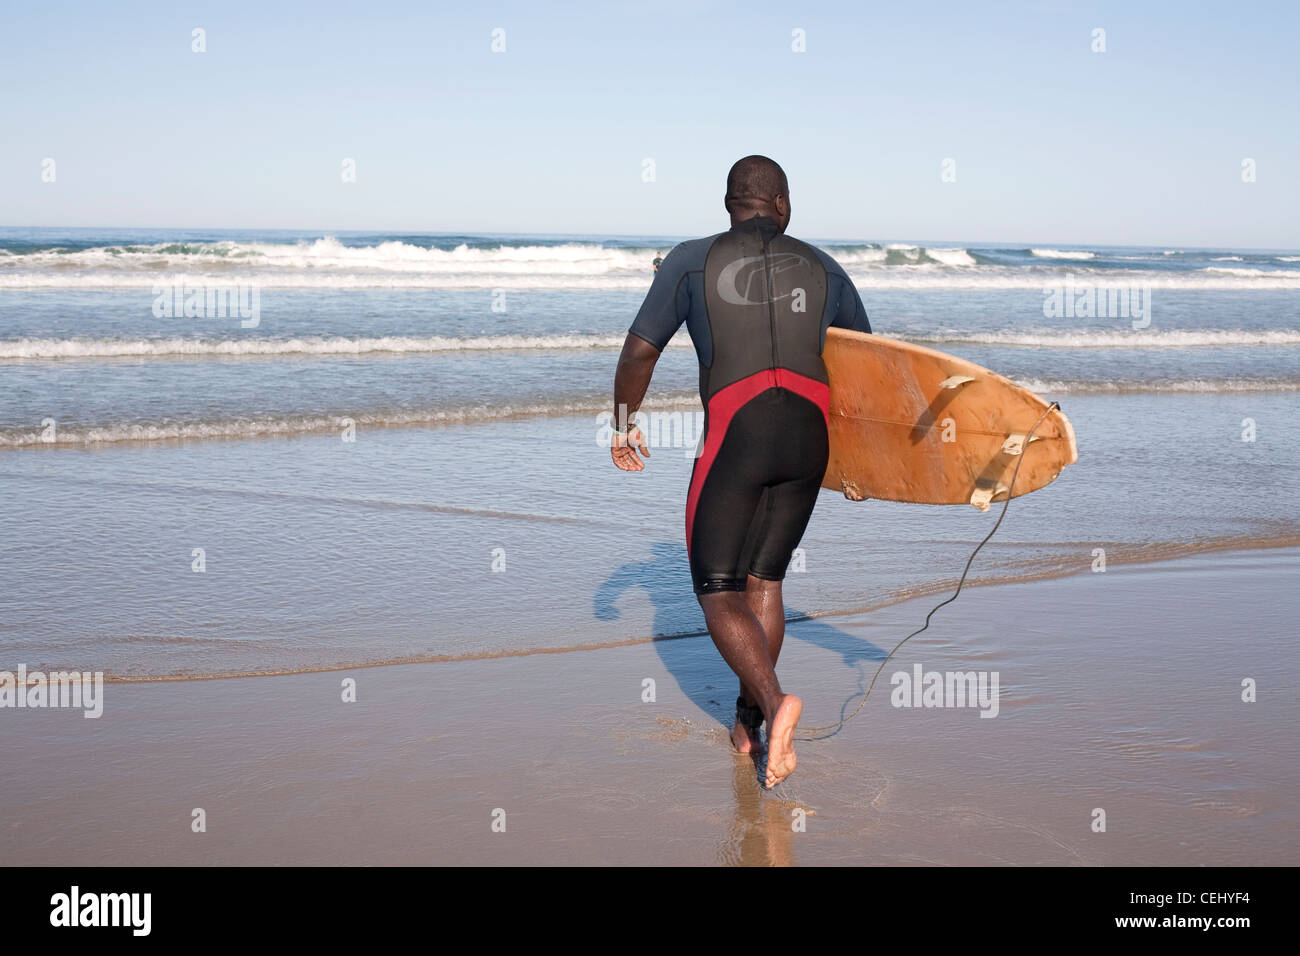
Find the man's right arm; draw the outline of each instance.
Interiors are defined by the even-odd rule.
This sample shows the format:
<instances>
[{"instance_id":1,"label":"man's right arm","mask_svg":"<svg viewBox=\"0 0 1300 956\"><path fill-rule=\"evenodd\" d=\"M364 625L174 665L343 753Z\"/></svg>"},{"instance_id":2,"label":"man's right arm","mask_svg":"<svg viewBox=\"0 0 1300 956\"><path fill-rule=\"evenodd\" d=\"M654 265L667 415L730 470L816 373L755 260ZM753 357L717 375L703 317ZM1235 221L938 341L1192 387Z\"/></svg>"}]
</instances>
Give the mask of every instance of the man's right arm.
<instances>
[{"instance_id":1,"label":"man's right arm","mask_svg":"<svg viewBox=\"0 0 1300 956\"><path fill-rule=\"evenodd\" d=\"M629 424L644 398L660 353L659 349L633 333L628 333L616 369L614 384L614 415L612 423L617 432L627 433L626 437L615 433L611 446L614 463L623 470L640 470L643 466L635 454L638 449L647 459L650 455L642 431L634 435Z\"/></svg>"},{"instance_id":2,"label":"man's right arm","mask_svg":"<svg viewBox=\"0 0 1300 956\"><path fill-rule=\"evenodd\" d=\"M665 257L653 278L651 287L626 337L615 374L613 427L632 436L629 423L643 400L660 353L685 320L687 311L682 300L687 256L679 245ZM615 465L625 470L639 470L644 467L625 437L615 434L612 447ZM634 446L643 456L650 456L641 434Z\"/></svg>"}]
</instances>

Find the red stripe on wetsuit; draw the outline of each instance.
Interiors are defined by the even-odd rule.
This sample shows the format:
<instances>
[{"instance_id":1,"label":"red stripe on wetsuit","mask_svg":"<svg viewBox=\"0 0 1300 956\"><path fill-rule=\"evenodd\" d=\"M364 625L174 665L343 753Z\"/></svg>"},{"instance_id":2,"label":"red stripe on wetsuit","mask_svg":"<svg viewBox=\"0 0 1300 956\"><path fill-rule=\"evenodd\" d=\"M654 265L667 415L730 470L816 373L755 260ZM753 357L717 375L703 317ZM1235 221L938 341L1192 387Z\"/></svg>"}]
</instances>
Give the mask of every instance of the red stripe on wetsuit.
<instances>
[{"instance_id":1,"label":"red stripe on wetsuit","mask_svg":"<svg viewBox=\"0 0 1300 956\"><path fill-rule=\"evenodd\" d=\"M769 368L745 377L721 389L709 399L707 410L708 427L706 440L690 484L686 513L686 542L689 555L696 508L705 480L719 452L732 418L748 402L770 388L784 388L811 401L820 409L829 427L829 388L827 384L783 368Z\"/></svg>"}]
</instances>

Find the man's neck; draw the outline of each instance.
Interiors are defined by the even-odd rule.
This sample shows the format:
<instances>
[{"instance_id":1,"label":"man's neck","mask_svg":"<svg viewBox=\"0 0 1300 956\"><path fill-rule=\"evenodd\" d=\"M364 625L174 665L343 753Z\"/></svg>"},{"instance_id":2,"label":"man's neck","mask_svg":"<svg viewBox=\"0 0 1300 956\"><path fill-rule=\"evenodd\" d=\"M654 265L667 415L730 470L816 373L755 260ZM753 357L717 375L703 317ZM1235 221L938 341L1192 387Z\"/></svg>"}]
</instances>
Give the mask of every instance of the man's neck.
<instances>
[{"instance_id":1,"label":"man's neck","mask_svg":"<svg viewBox=\"0 0 1300 956\"><path fill-rule=\"evenodd\" d=\"M739 218L732 217L732 228L748 226L760 228L773 228L778 232L784 231L774 215L763 212L759 212Z\"/></svg>"}]
</instances>

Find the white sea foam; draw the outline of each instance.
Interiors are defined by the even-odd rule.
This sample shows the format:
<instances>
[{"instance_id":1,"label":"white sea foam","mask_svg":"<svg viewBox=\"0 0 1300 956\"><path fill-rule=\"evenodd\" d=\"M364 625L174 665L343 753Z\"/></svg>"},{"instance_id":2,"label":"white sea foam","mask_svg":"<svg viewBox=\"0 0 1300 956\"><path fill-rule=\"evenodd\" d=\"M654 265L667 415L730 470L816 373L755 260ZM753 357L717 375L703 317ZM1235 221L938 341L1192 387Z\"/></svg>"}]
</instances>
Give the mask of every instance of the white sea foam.
<instances>
[{"instance_id":1,"label":"white sea foam","mask_svg":"<svg viewBox=\"0 0 1300 956\"><path fill-rule=\"evenodd\" d=\"M134 422L110 423L94 426L61 426L54 431L55 441L48 441L44 429L0 429L0 447L61 447L100 443L216 440L236 440L339 432L350 423L359 429L435 427L478 424L552 416L594 415L608 409L608 402L602 399L577 399L516 404L498 403L479 406L419 409L407 411L328 415L310 415L257 419L238 418L184 422ZM654 410L690 409L700 407L696 393L675 393L657 396L653 404Z\"/></svg>"},{"instance_id":2,"label":"white sea foam","mask_svg":"<svg viewBox=\"0 0 1300 956\"><path fill-rule=\"evenodd\" d=\"M1300 392L1300 381L1234 380L1118 381L1048 381L1030 379L1015 381L1020 386L1047 397L1062 394L1148 394L1173 393L1196 394L1282 392Z\"/></svg>"},{"instance_id":3,"label":"white sea foam","mask_svg":"<svg viewBox=\"0 0 1300 956\"><path fill-rule=\"evenodd\" d=\"M1006 331L978 333L956 331L906 336L907 341L926 344L960 343L1051 348L1143 349L1251 346L1281 346L1300 345L1300 330L1250 331L1226 330L1205 330L1191 331L1173 330L1169 331L1118 331L1114 332L1088 331L1054 333Z\"/></svg>"},{"instance_id":4,"label":"white sea foam","mask_svg":"<svg viewBox=\"0 0 1300 956\"><path fill-rule=\"evenodd\" d=\"M261 289L443 289L450 290L517 289L596 291L644 291L652 280L651 259L669 246L632 248L580 242L484 246L460 245L451 249L427 248L396 240L354 247L329 237L308 242L288 243L257 242L165 243L143 246L101 247L69 252L44 251L0 256L0 289L149 289L156 283L170 283L178 274L204 284L254 280ZM967 248L894 243L827 247L864 289L1038 289L1063 260L1094 259L1097 254L1080 250L1032 249L1035 265L980 265ZM1193 273L1114 268L1085 274L1160 288L1232 289L1292 288L1300 270L1241 270L1219 274ZM1300 261L1300 257L1278 257L1279 262Z\"/></svg>"},{"instance_id":5,"label":"white sea foam","mask_svg":"<svg viewBox=\"0 0 1300 956\"><path fill-rule=\"evenodd\" d=\"M622 347L624 335L571 333L556 335L441 336L419 337L311 337L287 339L245 338L211 339L56 339L34 338L0 340L0 360L94 359L99 358L181 358L342 356L372 354L432 354L449 352L540 351L615 349ZM970 344L1057 348L1166 348L1300 345L1300 330L1258 331L1204 330L1153 332L1020 332L1016 331L970 332L953 331L892 337L925 344ZM668 349L691 348L690 338L680 331L669 343Z\"/></svg>"},{"instance_id":6,"label":"white sea foam","mask_svg":"<svg viewBox=\"0 0 1300 956\"><path fill-rule=\"evenodd\" d=\"M502 245L488 248L460 245L452 249L428 248L393 240L370 246L347 246L332 236L309 242L289 243L162 243L148 246L98 247L72 252L43 251L18 255L6 267L35 268L57 266L61 272L79 268L121 271L140 269L152 272L164 269L180 271L217 267L258 271L262 269L456 273L467 271L496 274L532 273L589 275L623 271L648 272L655 250L611 247L586 243L569 243L557 245Z\"/></svg>"},{"instance_id":7,"label":"white sea foam","mask_svg":"<svg viewBox=\"0 0 1300 956\"><path fill-rule=\"evenodd\" d=\"M473 351L614 349L622 346L625 335L566 334L562 335L511 335L464 337L375 337L365 338L327 337L283 339L247 338L223 339L53 339L27 338L0 342L0 359L30 359L193 356L320 356L389 353L407 354ZM680 335L669 344L677 348L690 343Z\"/></svg>"},{"instance_id":8,"label":"white sea foam","mask_svg":"<svg viewBox=\"0 0 1300 956\"><path fill-rule=\"evenodd\" d=\"M161 270L156 273L95 271L66 273L32 272L0 273L0 289L101 289L139 291L153 299L151 290L155 284L169 285L178 273L196 284L217 285L240 281L254 282L261 289L388 290L562 290L585 291L628 290L646 291L651 283L651 272L647 267L635 275L481 274L396 273L373 271L342 272L246 271L211 272L191 268Z\"/></svg>"},{"instance_id":9,"label":"white sea foam","mask_svg":"<svg viewBox=\"0 0 1300 956\"><path fill-rule=\"evenodd\" d=\"M855 248L832 248L825 249L834 260L847 269L858 266L868 266L881 265L887 261L887 249L875 247Z\"/></svg>"},{"instance_id":10,"label":"white sea foam","mask_svg":"<svg viewBox=\"0 0 1300 956\"><path fill-rule=\"evenodd\" d=\"M858 265L884 265L892 270L901 267L911 270L939 269L946 267L971 267L979 265L966 248L960 247L933 247L902 243L890 243L883 249L870 249L864 254L854 250L844 250L833 248L827 250L841 265L847 268Z\"/></svg>"},{"instance_id":11,"label":"white sea foam","mask_svg":"<svg viewBox=\"0 0 1300 956\"><path fill-rule=\"evenodd\" d=\"M927 256L936 260L946 266L976 266L976 261L965 248L936 248L926 247L925 251Z\"/></svg>"},{"instance_id":12,"label":"white sea foam","mask_svg":"<svg viewBox=\"0 0 1300 956\"><path fill-rule=\"evenodd\" d=\"M225 440L231 441L338 433L351 422L357 429L426 428L476 425L550 417L583 417L607 411L608 405L603 399L575 399L387 412L311 415L256 419L240 418L195 421L135 422L107 423L91 426L59 426L51 443L42 428L0 428L0 448L63 448L109 443ZM1046 397L1064 394L1087 395L1165 393L1206 394L1225 393L1300 392L1300 381L1234 380L1120 381L1075 380L1065 381L1026 379L1016 383ZM699 409L698 395L684 392L656 397L654 410Z\"/></svg>"},{"instance_id":13,"label":"white sea foam","mask_svg":"<svg viewBox=\"0 0 1300 956\"><path fill-rule=\"evenodd\" d=\"M1300 279L1300 271L1286 270L1265 270L1253 268L1225 267L1212 267L1207 267L1202 271L1209 273L1242 277L1258 277L1294 283Z\"/></svg>"},{"instance_id":14,"label":"white sea foam","mask_svg":"<svg viewBox=\"0 0 1300 956\"><path fill-rule=\"evenodd\" d=\"M1081 260L1091 259L1095 258L1095 254L1087 251L1064 251L1052 249L1039 249L1035 248L1030 250L1032 255L1039 258Z\"/></svg>"},{"instance_id":15,"label":"white sea foam","mask_svg":"<svg viewBox=\"0 0 1300 956\"><path fill-rule=\"evenodd\" d=\"M1007 268L985 266L968 270L917 267L874 270L848 269L848 273L859 290L1036 290L1041 293L1045 286L1058 286L1064 275L1058 271L1048 272L1015 267ZM1183 273L1137 270L1095 270L1074 272L1076 286L1081 287L1090 284L1097 286L1146 287L1157 290L1233 291L1240 290L1267 291L1296 290L1300 272L1238 270L1239 274L1208 275L1205 271Z\"/></svg>"},{"instance_id":16,"label":"white sea foam","mask_svg":"<svg viewBox=\"0 0 1300 956\"><path fill-rule=\"evenodd\" d=\"M480 291L498 289L521 291L647 291L651 276L455 275L430 275L287 273L241 273L238 277L257 282L265 304L267 294L279 290L419 290ZM931 264L873 268L855 263L841 263L860 290L1037 290L1059 281L1060 275L1013 267L982 267L964 270ZM1218 269L1218 275L1206 275L1210 270L1187 274L1133 271L1079 273L1079 280L1149 286L1156 289L1235 290L1295 290L1300 272ZM0 273L0 289L25 290L81 289L138 292L147 304L153 300L152 284L170 282L173 273L161 272L157 275L97 273ZM184 274L195 283L213 285L231 281L235 273L218 274L189 271Z\"/></svg>"}]
</instances>

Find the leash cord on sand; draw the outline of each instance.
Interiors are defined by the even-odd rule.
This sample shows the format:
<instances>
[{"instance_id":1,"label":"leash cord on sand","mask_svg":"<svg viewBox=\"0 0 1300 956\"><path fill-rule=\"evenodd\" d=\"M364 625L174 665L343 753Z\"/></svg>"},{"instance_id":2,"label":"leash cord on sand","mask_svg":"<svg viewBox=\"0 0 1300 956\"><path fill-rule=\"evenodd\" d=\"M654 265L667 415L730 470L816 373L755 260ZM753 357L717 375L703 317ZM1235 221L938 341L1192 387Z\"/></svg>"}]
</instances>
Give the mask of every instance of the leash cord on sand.
<instances>
[{"instance_id":1,"label":"leash cord on sand","mask_svg":"<svg viewBox=\"0 0 1300 956\"><path fill-rule=\"evenodd\" d=\"M956 600L961 591L976 556L997 531L1005 516L1011 500L1019 471L1035 431L1051 411L1060 409L1059 403L1052 402L1027 433L1011 479L1002 509L994 525L970 554L954 593L930 610L922 627L903 638L881 662L859 704L853 712L836 723L820 727L800 728L796 733L796 739L807 740L816 740L831 736L861 712L884 667L907 641L925 631L929 626L932 617L939 609Z\"/></svg>"}]
</instances>

